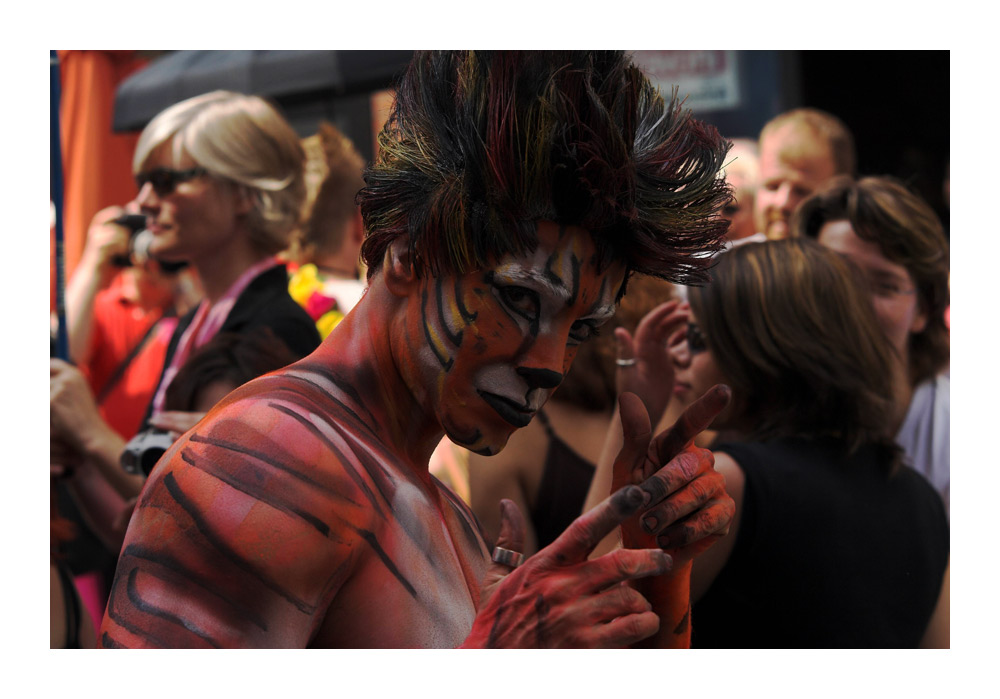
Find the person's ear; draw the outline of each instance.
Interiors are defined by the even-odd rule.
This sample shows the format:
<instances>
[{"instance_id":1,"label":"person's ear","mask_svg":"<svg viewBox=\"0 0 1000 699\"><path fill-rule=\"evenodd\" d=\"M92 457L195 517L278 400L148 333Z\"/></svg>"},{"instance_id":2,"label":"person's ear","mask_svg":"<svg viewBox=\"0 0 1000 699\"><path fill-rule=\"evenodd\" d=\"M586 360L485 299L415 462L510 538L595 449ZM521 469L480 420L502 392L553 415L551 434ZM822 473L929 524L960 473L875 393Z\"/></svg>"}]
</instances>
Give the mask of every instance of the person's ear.
<instances>
[{"instance_id":1,"label":"person's ear","mask_svg":"<svg viewBox=\"0 0 1000 699\"><path fill-rule=\"evenodd\" d=\"M387 248L382 267L385 284L391 293L398 296L409 296L417 289L419 282L408 245L408 241L402 238L397 238Z\"/></svg>"},{"instance_id":2,"label":"person's ear","mask_svg":"<svg viewBox=\"0 0 1000 699\"><path fill-rule=\"evenodd\" d=\"M360 208L358 207L352 220L351 228L349 232L353 240L359 246L364 242L364 228L363 219Z\"/></svg>"},{"instance_id":3,"label":"person's ear","mask_svg":"<svg viewBox=\"0 0 1000 699\"><path fill-rule=\"evenodd\" d=\"M234 189L234 204L237 215L247 215L254 209L254 204L255 194L251 192L249 188L238 184Z\"/></svg>"},{"instance_id":4,"label":"person's ear","mask_svg":"<svg viewBox=\"0 0 1000 699\"><path fill-rule=\"evenodd\" d=\"M928 314L922 303L918 305L917 312L916 313L909 329L910 334L918 334L923 332L926 328L928 324Z\"/></svg>"}]
</instances>

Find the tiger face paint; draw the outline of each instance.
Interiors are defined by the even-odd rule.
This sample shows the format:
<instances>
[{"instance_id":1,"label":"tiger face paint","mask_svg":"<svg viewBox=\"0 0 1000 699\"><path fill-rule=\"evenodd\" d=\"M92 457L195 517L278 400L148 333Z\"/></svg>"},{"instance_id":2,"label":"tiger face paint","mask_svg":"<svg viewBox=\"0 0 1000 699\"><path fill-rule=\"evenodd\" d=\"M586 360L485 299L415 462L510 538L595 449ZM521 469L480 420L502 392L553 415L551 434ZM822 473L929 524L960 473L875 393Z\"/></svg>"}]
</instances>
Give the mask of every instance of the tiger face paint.
<instances>
[{"instance_id":1,"label":"tiger face paint","mask_svg":"<svg viewBox=\"0 0 1000 699\"><path fill-rule=\"evenodd\" d=\"M462 275L422 279L419 291L407 306L407 346L414 351L409 359L400 363L404 379L420 403L430 407L450 440L480 454L494 454L501 450L514 430L526 426L560 383L570 367L578 347L615 313L617 295L624 279L625 266L617 262L600 274L596 266L594 241L585 229L542 221L537 224L538 246L534 252L517 257L507 256L494 267Z\"/></svg>"}]
</instances>

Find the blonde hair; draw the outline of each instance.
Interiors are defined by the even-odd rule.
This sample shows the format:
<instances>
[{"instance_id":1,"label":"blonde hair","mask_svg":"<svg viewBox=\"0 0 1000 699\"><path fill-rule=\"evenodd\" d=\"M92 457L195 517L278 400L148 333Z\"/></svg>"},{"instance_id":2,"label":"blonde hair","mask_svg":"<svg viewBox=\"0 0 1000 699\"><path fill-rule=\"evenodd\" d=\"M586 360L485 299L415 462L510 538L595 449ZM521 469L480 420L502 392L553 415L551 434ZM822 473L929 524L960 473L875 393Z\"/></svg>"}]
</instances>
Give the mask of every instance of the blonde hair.
<instances>
[{"instance_id":1,"label":"blonde hair","mask_svg":"<svg viewBox=\"0 0 1000 699\"><path fill-rule=\"evenodd\" d=\"M242 188L250 195L253 206L247 221L251 242L262 252L273 254L286 248L291 234L298 221L305 192L303 173L304 154L297 135L277 110L260 97L219 90L182 101L161 112L149 123L140 136L133 160L133 171L137 173L142 170L153 151L165 143L170 142L175 168L185 154L213 176Z\"/></svg>"},{"instance_id":2,"label":"blonde hair","mask_svg":"<svg viewBox=\"0 0 1000 699\"><path fill-rule=\"evenodd\" d=\"M365 185L363 177L364 162L351 141L333 125L322 121L316 134L301 141L306 155L306 198L302 211L302 224L294 237L292 257L301 263L312 262L325 256L338 253L342 248L350 225L358 210L355 197Z\"/></svg>"},{"instance_id":3,"label":"blonde hair","mask_svg":"<svg viewBox=\"0 0 1000 699\"><path fill-rule=\"evenodd\" d=\"M853 135L847 126L839 118L822 110L811 108L798 108L780 114L769 121L762 129L758 142L762 144L767 136L784 128L794 131L799 138L785 147L791 157L801 157L812 152L820 144L825 144L829 149L835 175L842 174L853 175L856 168L856 153Z\"/></svg>"}]
</instances>

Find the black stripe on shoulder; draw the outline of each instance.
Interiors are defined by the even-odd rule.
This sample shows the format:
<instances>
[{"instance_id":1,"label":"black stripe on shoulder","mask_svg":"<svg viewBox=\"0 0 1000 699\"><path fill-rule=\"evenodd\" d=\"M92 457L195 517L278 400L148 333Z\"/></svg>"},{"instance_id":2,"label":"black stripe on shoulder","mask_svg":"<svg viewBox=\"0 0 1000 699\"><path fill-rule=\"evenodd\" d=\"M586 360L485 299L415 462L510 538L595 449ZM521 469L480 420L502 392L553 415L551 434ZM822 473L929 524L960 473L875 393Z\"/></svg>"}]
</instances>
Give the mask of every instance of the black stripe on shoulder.
<instances>
[{"instance_id":1,"label":"black stripe on shoulder","mask_svg":"<svg viewBox=\"0 0 1000 699\"><path fill-rule=\"evenodd\" d=\"M136 578L140 570L134 567L128 575L127 588L127 595L133 606L140 611L168 622L182 627L214 648L219 648L220 644L206 632L189 620L181 618L174 614L165 611L155 605L148 602L142 597L136 586Z\"/></svg>"},{"instance_id":2,"label":"black stripe on shoulder","mask_svg":"<svg viewBox=\"0 0 1000 699\"><path fill-rule=\"evenodd\" d=\"M402 574L389 556L380 545L375 535L370 531L354 527L355 531L365 540L387 568L414 599L418 598L417 592L413 585Z\"/></svg>"},{"instance_id":3,"label":"black stripe on shoulder","mask_svg":"<svg viewBox=\"0 0 1000 699\"><path fill-rule=\"evenodd\" d=\"M120 575L116 575L110 595L106 614L117 624L133 635L144 638L155 646L161 648L171 648L174 644L128 621L125 615L121 613L118 604L122 594L128 594L119 592L119 586L126 584Z\"/></svg>"},{"instance_id":4,"label":"black stripe on shoulder","mask_svg":"<svg viewBox=\"0 0 1000 699\"><path fill-rule=\"evenodd\" d=\"M300 375L282 374L285 378L294 379L308 383L322 391L332 400L337 403L371 433L375 435L373 426L378 422L368 409L361 395L355 387L353 383L331 370L326 366L318 362L300 362L296 364L296 370L314 373L331 383L365 413L365 418L360 417L355 410L336 397L325 391L323 387Z\"/></svg>"},{"instance_id":5,"label":"black stripe on shoulder","mask_svg":"<svg viewBox=\"0 0 1000 699\"><path fill-rule=\"evenodd\" d=\"M438 479L432 476L438 485L439 491L443 493L457 515L463 527L463 531L468 541L474 548L482 550L487 540L485 532L479 520L463 501L449 488Z\"/></svg>"},{"instance_id":6,"label":"black stripe on shoulder","mask_svg":"<svg viewBox=\"0 0 1000 699\"><path fill-rule=\"evenodd\" d=\"M206 436L196 432L190 436L189 441L204 444L221 449L249 456L275 469L279 470L316 489L328 495L342 499L348 499L344 495L334 488L309 477L304 471L308 467L304 462L296 461L290 464L278 459L272 454L262 450L249 448L242 444L214 437Z\"/></svg>"},{"instance_id":7,"label":"black stripe on shoulder","mask_svg":"<svg viewBox=\"0 0 1000 699\"><path fill-rule=\"evenodd\" d=\"M195 457L186 446L181 453L181 458L191 466L225 483L232 488L247 495L252 498L285 513L299 518L311 526L324 537L340 542L332 533L328 524L311 513L304 510L292 503L279 499L272 489L256 485L244 479L237 478L233 473L218 466L210 460Z\"/></svg>"},{"instance_id":8,"label":"black stripe on shoulder","mask_svg":"<svg viewBox=\"0 0 1000 699\"><path fill-rule=\"evenodd\" d=\"M193 575L190 569L172 556L148 548L138 544L130 544L123 549L120 556L121 560L132 558L147 562L162 570L156 574L146 569L145 572L160 578L169 583L181 586L196 586L231 607L237 615L248 620L265 633L268 629L265 619L251 608L235 601L230 597L214 587L209 587L201 577Z\"/></svg>"},{"instance_id":9,"label":"black stripe on shoulder","mask_svg":"<svg viewBox=\"0 0 1000 699\"><path fill-rule=\"evenodd\" d=\"M104 632L101 637L101 647L105 649L122 649L126 647L118 642L110 636L108 632Z\"/></svg>"},{"instance_id":10,"label":"black stripe on shoulder","mask_svg":"<svg viewBox=\"0 0 1000 699\"><path fill-rule=\"evenodd\" d=\"M269 403L271 407L293 418L320 440L337 458L344 470L360 489L381 518L385 519L385 514L380 506L374 493L354 467L349 458L314 424L308 418L285 406L275 403ZM391 501L382 493L383 497L388 501Z\"/></svg>"},{"instance_id":11,"label":"black stripe on shoulder","mask_svg":"<svg viewBox=\"0 0 1000 699\"><path fill-rule=\"evenodd\" d=\"M168 473L164 476L163 481L169 493L177 503L192 519L196 528L208 542L225 558L260 581L263 585L293 605L303 613L311 616L316 611L316 607L296 597L277 583L252 566L228 545L211 527L202 514L179 486L173 473Z\"/></svg>"}]
</instances>

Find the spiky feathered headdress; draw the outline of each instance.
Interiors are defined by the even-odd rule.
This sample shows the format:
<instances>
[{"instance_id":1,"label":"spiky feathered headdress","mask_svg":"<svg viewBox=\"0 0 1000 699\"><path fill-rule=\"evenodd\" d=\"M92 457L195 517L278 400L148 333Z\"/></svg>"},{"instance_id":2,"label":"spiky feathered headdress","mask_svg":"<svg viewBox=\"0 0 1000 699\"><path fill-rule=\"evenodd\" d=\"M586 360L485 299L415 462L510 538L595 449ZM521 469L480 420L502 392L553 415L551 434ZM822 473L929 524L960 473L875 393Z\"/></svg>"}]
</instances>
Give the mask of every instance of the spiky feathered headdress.
<instances>
[{"instance_id":1,"label":"spiky feathered headdress","mask_svg":"<svg viewBox=\"0 0 1000 699\"><path fill-rule=\"evenodd\" d=\"M731 193L718 175L729 145L712 126L697 121L679 105L675 91L669 105L623 52L545 51L418 52L400 82L392 112L379 138L380 155L365 175L367 186L358 194L367 234L362 253L371 273L377 270L391 241L405 235L417 265L435 276L489 267L507 253L521 254L536 247L535 222L541 220L578 225L592 232L603 264L622 259L630 270L682 283L706 282L711 253L721 249L728 224L716 215Z\"/></svg>"}]
</instances>

